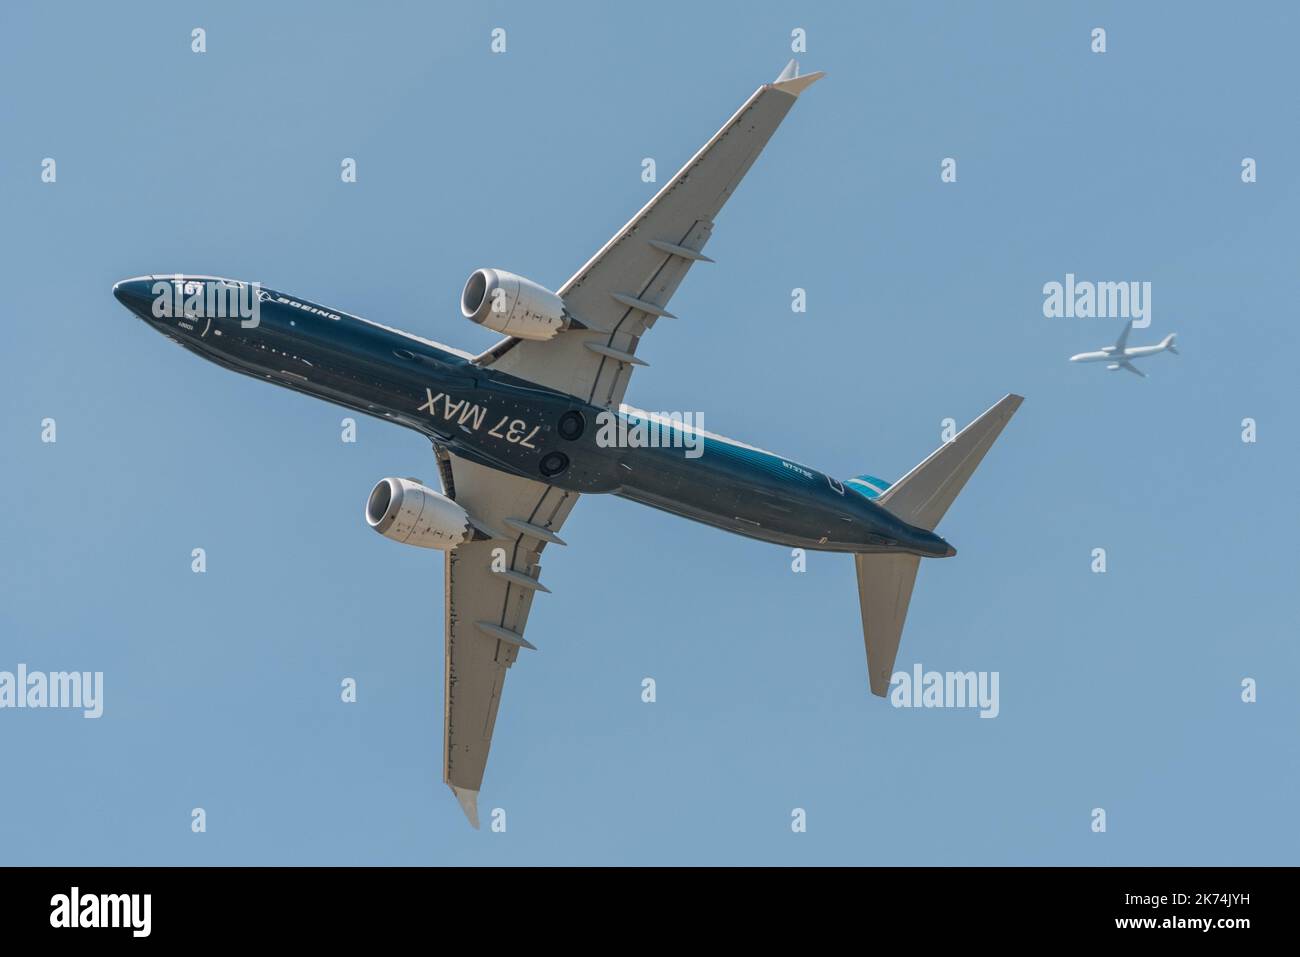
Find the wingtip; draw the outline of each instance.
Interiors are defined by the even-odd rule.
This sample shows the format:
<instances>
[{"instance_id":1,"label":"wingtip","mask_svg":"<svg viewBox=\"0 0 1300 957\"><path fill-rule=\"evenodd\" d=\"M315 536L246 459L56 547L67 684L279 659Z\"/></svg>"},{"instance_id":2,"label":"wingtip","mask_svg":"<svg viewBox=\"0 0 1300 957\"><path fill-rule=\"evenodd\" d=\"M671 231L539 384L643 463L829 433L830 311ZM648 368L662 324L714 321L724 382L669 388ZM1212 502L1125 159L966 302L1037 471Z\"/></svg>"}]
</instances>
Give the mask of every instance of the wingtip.
<instances>
[{"instance_id":1,"label":"wingtip","mask_svg":"<svg viewBox=\"0 0 1300 957\"><path fill-rule=\"evenodd\" d=\"M480 829L477 806L478 791L465 788L461 788L454 785L449 785L457 799L471 826L476 830Z\"/></svg>"},{"instance_id":2,"label":"wingtip","mask_svg":"<svg viewBox=\"0 0 1300 957\"><path fill-rule=\"evenodd\" d=\"M821 71L803 75L799 74L799 65L797 59L791 59L772 84L773 87L797 97L808 87L827 74Z\"/></svg>"}]
</instances>

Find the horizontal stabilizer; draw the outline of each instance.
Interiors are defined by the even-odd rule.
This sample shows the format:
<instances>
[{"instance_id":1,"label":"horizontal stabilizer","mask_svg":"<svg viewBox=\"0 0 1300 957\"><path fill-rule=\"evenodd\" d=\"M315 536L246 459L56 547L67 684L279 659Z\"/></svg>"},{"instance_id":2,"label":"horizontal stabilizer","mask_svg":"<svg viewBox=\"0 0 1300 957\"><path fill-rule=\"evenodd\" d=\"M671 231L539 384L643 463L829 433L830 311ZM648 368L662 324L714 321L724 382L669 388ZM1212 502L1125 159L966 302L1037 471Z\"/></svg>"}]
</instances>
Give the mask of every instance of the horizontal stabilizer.
<instances>
[{"instance_id":1,"label":"horizontal stabilizer","mask_svg":"<svg viewBox=\"0 0 1300 957\"><path fill-rule=\"evenodd\" d=\"M1023 401L1023 397L1010 393L964 429L954 438L933 453L880 496L877 503L908 523L929 530L934 529L1004 427Z\"/></svg>"},{"instance_id":2,"label":"horizontal stabilizer","mask_svg":"<svg viewBox=\"0 0 1300 957\"><path fill-rule=\"evenodd\" d=\"M856 554L855 561L871 693L883 697L887 695L920 559L917 555L907 554Z\"/></svg>"}]
</instances>

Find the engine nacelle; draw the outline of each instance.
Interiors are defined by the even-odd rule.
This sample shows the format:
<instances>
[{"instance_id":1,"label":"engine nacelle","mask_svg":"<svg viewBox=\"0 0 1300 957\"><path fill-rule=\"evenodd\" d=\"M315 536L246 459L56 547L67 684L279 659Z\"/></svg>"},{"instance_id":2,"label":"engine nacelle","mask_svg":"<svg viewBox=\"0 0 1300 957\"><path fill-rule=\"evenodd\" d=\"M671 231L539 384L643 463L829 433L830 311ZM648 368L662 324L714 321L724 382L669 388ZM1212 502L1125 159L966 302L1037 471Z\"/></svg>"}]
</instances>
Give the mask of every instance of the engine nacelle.
<instances>
[{"instance_id":1,"label":"engine nacelle","mask_svg":"<svg viewBox=\"0 0 1300 957\"><path fill-rule=\"evenodd\" d=\"M474 529L468 513L454 501L413 480L401 478L384 478L374 487L367 501L365 515L368 525L386 537L405 544L450 551L474 536Z\"/></svg>"},{"instance_id":2,"label":"engine nacelle","mask_svg":"<svg viewBox=\"0 0 1300 957\"><path fill-rule=\"evenodd\" d=\"M479 269L471 275L463 290L461 304L463 315L474 322L506 335L528 340L547 341L572 324L560 296L527 279L499 269Z\"/></svg>"}]
</instances>

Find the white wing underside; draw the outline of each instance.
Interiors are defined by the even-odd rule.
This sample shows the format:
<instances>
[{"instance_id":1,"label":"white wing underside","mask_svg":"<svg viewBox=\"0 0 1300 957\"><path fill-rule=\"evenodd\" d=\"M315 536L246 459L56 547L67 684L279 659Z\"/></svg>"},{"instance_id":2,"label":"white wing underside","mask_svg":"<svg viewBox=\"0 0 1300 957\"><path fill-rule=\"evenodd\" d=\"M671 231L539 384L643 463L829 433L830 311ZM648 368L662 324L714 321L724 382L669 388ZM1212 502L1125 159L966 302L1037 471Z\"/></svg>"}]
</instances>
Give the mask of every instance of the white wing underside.
<instances>
[{"instance_id":1,"label":"white wing underside","mask_svg":"<svg viewBox=\"0 0 1300 957\"><path fill-rule=\"evenodd\" d=\"M534 594L539 590L540 556L548 537L557 542L556 534L579 495L486 467L442 450L439 455L445 490L481 524L500 534L500 538L468 542L445 554L445 669L444 780L454 791L473 827L478 827L476 801L485 769L507 668L513 664L521 647L531 647L523 637ZM501 572L492 569L495 549L502 549Z\"/></svg>"}]
</instances>

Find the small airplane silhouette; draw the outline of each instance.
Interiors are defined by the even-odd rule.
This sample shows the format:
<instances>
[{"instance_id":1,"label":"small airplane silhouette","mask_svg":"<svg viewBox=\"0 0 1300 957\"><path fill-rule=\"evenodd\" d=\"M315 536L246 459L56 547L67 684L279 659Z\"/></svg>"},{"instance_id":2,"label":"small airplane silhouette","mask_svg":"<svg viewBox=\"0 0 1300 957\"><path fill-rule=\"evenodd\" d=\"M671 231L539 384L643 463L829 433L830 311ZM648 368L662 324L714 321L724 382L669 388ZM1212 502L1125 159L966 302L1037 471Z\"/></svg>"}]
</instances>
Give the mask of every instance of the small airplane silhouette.
<instances>
[{"instance_id":1,"label":"small airplane silhouette","mask_svg":"<svg viewBox=\"0 0 1300 957\"><path fill-rule=\"evenodd\" d=\"M1141 377L1147 376L1133 365L1130 360L1156 354L1165 351L1180 355L1174 344L1176 334L1169 334L1157 345L1128 348L1126 344L1132 325L1131 320L1124 328L1115 344L1099 351L1082 353L1072 356L1069 361L1074 362L1095 362L1104 361L1111 363L1106 367L1110 371L1116 371L1122 368Z\"/></svg>"}]
</instances>

